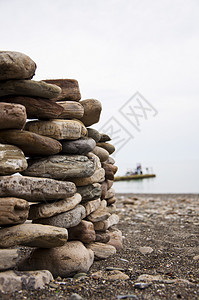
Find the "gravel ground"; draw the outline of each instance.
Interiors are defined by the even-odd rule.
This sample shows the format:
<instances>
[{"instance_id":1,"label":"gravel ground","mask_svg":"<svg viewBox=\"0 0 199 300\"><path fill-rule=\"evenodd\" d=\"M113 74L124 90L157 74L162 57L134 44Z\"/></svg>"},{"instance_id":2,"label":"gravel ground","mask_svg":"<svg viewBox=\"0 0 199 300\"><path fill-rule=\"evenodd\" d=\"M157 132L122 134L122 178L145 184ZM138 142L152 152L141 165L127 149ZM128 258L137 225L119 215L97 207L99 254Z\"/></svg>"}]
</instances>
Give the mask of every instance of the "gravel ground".
<instances>
[{"instance_id":1,"label":"gravel ground","mask_svg":"<svg viewBox=\"0 0 199 300\"><path fill-rule=\"evenodd\" d=\"M0 299L93 299L181 299L199 299L199 229L199 208L198 203L199 199L199 195L188 194L184 195L178 194L118 194L117 211L120 216L120 222L117 227L123 232L124 240L124 249L111 258L101 261L95 262L86 276L79 277L78 279L70 278L58 278L43 290L29 291L24 290L10 295L1 295ZM109 276L118 268L122 276L128 275L127 279L116 280L112 281ZM74 292L82 297L75 296L70 297ZM150 276L140 276L144 274L152 275Z\"/></svg>"}]
</instances>

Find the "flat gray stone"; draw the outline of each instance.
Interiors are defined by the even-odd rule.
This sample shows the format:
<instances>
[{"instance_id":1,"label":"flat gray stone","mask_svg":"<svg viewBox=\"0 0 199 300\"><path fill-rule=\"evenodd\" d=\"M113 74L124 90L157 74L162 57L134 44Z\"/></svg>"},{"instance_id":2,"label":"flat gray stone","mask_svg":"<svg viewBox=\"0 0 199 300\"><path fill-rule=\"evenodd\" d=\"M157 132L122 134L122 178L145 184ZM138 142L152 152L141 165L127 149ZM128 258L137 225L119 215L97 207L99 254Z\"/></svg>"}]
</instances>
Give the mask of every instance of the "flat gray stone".
<instances>
[{"instance_id":1,"label":"flat gray stone","mask_svg":"<svg viewBox=\"0 0 199 300\"><path fill-rule=\"evenodd\" d=\"M30 79L34 76L36 68L36 65L34 61L28 56L22 53L13 51L0 51L0 80L17 79Z\"/></svg>"},{"instance_id":2,"label":"flat gray stone","mask_svg":"<svg viewBox=\"0 0 199 300\"><path fill-rule=\"evenodd\" d=\"M6 130L0 131L0 142L2 143L11 144L17 146L23 151L26 156L37 155L37 156L50 155L56 154L60 152L62 148L62 146L60 142L54 139L27 131L23 130L8 129L10 130Z\"/></svg>"},{"instance_id":3,"label":"flat gray stone","mask_svg":"<svg viewBox=\"0 0 199 300\"><path fill-rule=\"evenodd\" d=\"M46 218L65 212L70 210L77 206L81 201L81 195L77 193L74 196L57 201L53 203L48 203L34 204L30 206L29 217L27 218L33 220L41 218Z\"/></svg>"},{"instance_id":4,"label":"flat gray stone","mask_svg":"<svg viewBox=\"0 0 199 300\"><path fill-rule=\"evenodd\" d=\"M52 178L60 180L66 180L67 178L86 177L91 176L95 171L95 165L92 159L85 156L75 155L53 155L45 158L37 159L32 159L28 160L28 167L23 174L28 176L43 177Z\"/></svg>"},{"instance_id":5,"label":"flat gray stone","mask_svg":"<svg viewBox=\"0 0 199 300\"><path fill-rule=\"evenodd\" d=\"M33 96L41 97L46 98L53 98L57 96L61 93L61 89L57 86L56 85L48 84L42 81L26 80L10 80L6 81L0 82L0 97L5 96L12 95Z\"/></svg>"},{"instance_id":6,"label":"flat gray stone","mask_svg":"<svg viewBox=\"0 0 199 300\"><path fill-rule=\"evenodd\" d=\"M62 153L71 154L76 154L80 155L82 154L86 154L94 149L96 145L96 143L92 138L82 137L82 138L75 140L72 141L64 140L61 141L62 147Z\"/></svg>"},{"instance_id":7,"label":"flat gray stone","mask_svg":"<svg viewBox=\"0 0 199 300\"><path fill-rule=\"evenodd\" d=\"M12 247L18 245L33 247L50 248L54 247L58 247L64 245L67 240L68 236L68 231L64 228L60 228L52 226L37 224L33 224L29 223L27 224L16 225L8 228L0 229L0 248L7 248Z\"/></svg>"},{"instance_id":8,"label":"flat gray stone","mask_svg":"<svg viewBox=\"0 0 199 300\"><path fill-rule=\"evenodd\" d=\"M53 275L55 277L61 276L62 277L66 277L74 275L76 273L84 272L88 272L89 269L93 263L94 258L94 254L92 250L88 249L79 241L69 241L63 246L50 249L38 249L34 250L30 257L29 257L18 267L22 270L39 270L48 269Z\"/></svg>"},{"instance_id":9,"label":"flat gray stone","mask_svg":"<svg viewBox=\"0 0 199 300\"><path fill-rule=\"evenodd\" d=\"M47 80L43 80L46 82L52 84L54 84L60 87L62 91L60 95L56 97L56 101L68 100L69 101L79 101L81 98L78 81L74 79L51 79Z\"/></svg>"},{"instance_id":10,"label":"flat gray stone","mask_svg":"<svg viewBox=\"0 0 199 300\"><path fill-rule=\"evenodd\" d=\"M0 249L0 271L2 271L10 269L15 268L18 261L19 254L17 249ZM0 289L1 291L1 287Z\"/></svg>"},{"instance_id":11,"label":"flat gray stone","mask_svg":"<svg viewBox=\"0 0 199 300\"><path fill-rule=\"evenodd\" d=\"M20 172L26 169L28 165L26 159L22 150L15 146L11 145L0 144L0 175L10 175L15 173Z\"/></svg>"},{"instance_id":12,"label":"flat gray stone","mask_svg":"<svg viewBox=\"0 0 199 300\"><path fill-rule=\"evenodd\" d=\"M42 135L50 137L59 140L67 139L68 140L75 140L87 135L87 130L85 126L77 120L65 120L53 119L55 120L43 121L31 121L26 123L26 130Z\"/></svg>"},{"instance_id":13,"label":"flat gray stone","mask_svg":"<svg viewBox=\"0 0 199 300\"><path fill-rule=\"evenodd\" d=\"M82 195L82 199L83 203L85 200L86 202L90 200L94 200L100 198L101 196L101 184L97 183L93 183L95 184L92 184L80 187L77 187L77 192Z\"/></svg>"},{"instance_id":14,"label":"flat gray stone","mask_svg":"<svg viewBox=\"0 0 199 300\"><path fill-rule=\"evenodd\" d=\"M0 102L0 129L7 129L11 128L18 129L22 129L25 125L27 117L25 108L23 105L19 104L8 103Z\"/></svg>"},{"instance_id":15,"label":"flat gray stone","mask_svg":"<svg viewBox=\"0 0 199 300\"><path fill-rule=\"evenodd\" d=\"M71 210L67 211L68 212L61 213L58 215L47 218L37 219L33 221L34 223L41 224L49 225L58 227L67 228L73 227L79 224L85 217L86 216L85 209L82 205L77 205L76 207Z\"/></svg>"},{"instance_id":16,"label":"flat gray stone","mask_svg":"<svg viewBox=\"0 0 199 300\"><path fill-rule=\"evenodd\" d=\"M17 198L5 197L7 198L0 198L0 226L9 225L19 224L23 223L27 220L29 211L29 204L26 200Z\"/></svg>"},{"instance_id":17,"label":"flat gray stone","mask_svg":"<svg viewBox=\"0 0 199 300\"><path fill-rule=\"evenodd\" d=\"M45 285L49 283L49 282L53 280L53 277L51 273L47 270L43 270L41 271L33 271L25 272L13 271L9 271L1 272L0 275L0 291L3 293L11 293L22 290L23 289L40 289L45 288Z\"/></svg>"},{"instance_id":18,"label":"flat gray stone","mask_svg":"<svg viewBox=\"0 0 199 300\"><path fill-rule=\"evenodd\" d=\"M67 197L70 197L74 195L76 191L76 187L74 183L70 182L62 181L57 181L52 179L44 178L27 177L18 175L13 176L0 176L0 197L16 197L24 199L28 201L34 202L38 202L55 201L59 199L63 199Z\"/></svg>"},{"instance_id":19,"label":"flat gray stone","mask_svg":"<svg viewBox=\"0 0 199 300\"><path fill-rule=\"evenodd\" d=\"M74 182L78 187L80 186L84 186L89 185L95 183L100 183L104 181L105 179L105 172L103 168L99 168L101 169L97 169L90 177L82 178L70 178L70 181Z\"/></svg>"}]
</instances>

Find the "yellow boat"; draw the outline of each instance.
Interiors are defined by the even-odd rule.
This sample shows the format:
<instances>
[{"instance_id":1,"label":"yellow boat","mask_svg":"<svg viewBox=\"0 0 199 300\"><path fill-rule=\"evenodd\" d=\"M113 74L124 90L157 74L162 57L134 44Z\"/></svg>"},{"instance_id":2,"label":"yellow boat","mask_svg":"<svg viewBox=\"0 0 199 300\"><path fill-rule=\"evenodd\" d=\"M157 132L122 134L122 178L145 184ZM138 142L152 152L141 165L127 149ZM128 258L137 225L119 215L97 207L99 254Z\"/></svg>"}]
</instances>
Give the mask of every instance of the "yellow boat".
<instances>
[{"instance_id":1,"label":"yellow boat","mask_svg":"<svg viewBox=\"0 0 199 300\"><path fill-rule=\"evenodd\" d=\"M120 176L116 176L114 179L114 181L123 181L134 180L148 178L156 177L156 175L154 174L138 174L134 175L130 175Z\"/></svg>"}]
</instances>

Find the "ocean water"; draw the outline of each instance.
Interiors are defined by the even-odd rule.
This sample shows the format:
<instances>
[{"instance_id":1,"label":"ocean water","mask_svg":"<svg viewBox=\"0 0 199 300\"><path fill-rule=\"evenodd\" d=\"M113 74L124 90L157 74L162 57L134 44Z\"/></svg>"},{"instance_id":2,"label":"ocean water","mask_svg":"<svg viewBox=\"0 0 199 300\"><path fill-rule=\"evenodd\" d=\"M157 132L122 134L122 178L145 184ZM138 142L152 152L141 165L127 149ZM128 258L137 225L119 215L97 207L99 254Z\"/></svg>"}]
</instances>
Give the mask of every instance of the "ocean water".
<instances>
[{"instance_id":1,"label":"ocean water","mask_svg":"<svg viewBox=\"0 0 199 300\"><path fill-rule=\"evenodd\" d=\"M142 179L138 180L124 181L114 182L114 188L117 193L194 193L199 194L199 161L194 160L192 161L183 161L165 162L153 163L153 172L157 176L154 178ZM122 175L120 171L119 175Z\"/></svg>"}]
</instances>

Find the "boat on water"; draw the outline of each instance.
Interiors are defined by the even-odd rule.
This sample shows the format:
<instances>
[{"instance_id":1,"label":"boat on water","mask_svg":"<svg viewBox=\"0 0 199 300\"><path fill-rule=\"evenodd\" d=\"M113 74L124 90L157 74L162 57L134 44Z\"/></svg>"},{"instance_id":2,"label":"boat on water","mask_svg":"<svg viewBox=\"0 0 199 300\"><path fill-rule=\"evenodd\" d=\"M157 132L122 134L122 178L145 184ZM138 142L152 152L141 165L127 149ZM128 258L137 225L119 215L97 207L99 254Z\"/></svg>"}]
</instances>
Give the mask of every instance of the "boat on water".
<instances>
[{"instance_id":1,"label":"boat on water","mask_svg":"<svg viewBox=\"0 0 199 300\"><path fill-rule=\"evenodd\" d=\"M135 170L128 170L124 176L115 176L114 181L124 181L140 179L156 177L156 176L153 172L149 172L149 168L146 168L146 173L144 174L142 170L142 167L140 163L138 163Z\"/></svg>"}]
</instances>

